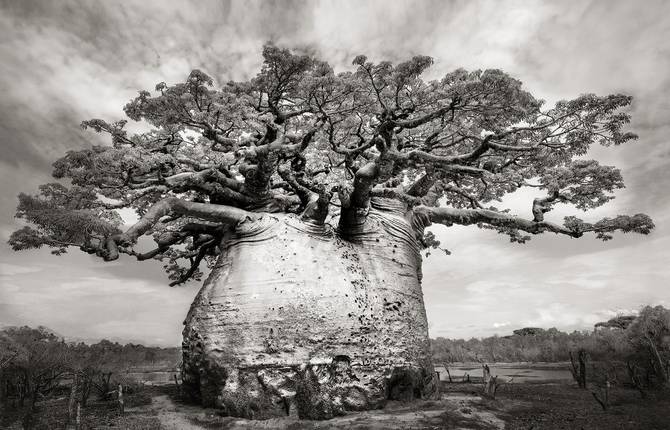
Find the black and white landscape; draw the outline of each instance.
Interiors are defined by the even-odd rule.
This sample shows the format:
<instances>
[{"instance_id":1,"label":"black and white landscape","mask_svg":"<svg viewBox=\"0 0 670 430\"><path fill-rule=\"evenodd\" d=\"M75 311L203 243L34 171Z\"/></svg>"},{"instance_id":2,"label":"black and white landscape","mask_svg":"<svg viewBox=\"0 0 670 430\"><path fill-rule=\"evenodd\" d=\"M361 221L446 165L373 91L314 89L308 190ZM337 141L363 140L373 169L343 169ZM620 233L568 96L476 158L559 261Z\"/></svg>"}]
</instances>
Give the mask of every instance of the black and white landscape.
<instances>
[{"instance_id":1,"label":"black and white landscape","mask_svg":"<svg viewBox=\"0 0 670 430\"><path fill-rule=\"evenodd\" d=\"M667 429L670 418L669 200L670 8L665 2L587 1L397 1L25 1L0 1L0 163L0 428L74 428L191 429L212 428Z\"/></svg>"}]
</instances>

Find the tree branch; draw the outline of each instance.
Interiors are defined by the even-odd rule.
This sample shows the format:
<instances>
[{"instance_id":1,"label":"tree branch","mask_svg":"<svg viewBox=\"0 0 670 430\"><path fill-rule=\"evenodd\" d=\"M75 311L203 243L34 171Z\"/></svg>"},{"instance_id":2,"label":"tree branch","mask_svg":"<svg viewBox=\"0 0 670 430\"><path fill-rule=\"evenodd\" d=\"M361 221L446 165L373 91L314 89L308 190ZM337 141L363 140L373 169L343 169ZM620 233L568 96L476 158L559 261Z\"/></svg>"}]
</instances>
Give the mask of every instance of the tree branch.
<instances>
[{"instance_id":1,"label":"tree branch","mask_svg":"<svg viewBox=\"0 0 670 430\"><path fill-rule=\"evenodd\" d=\"M485 224L498 228L507 233L514 232L518 230L533 234L548 232L565 235L576 238L580 237L586 232L595 232L598 239L605 240L611 239L611 233L615 231L632 232L648 235L654 227L652 220L647 215L639 214L632 216L621 215L612 219L606 218L593 224L584 222L574 217L566 217L564 226L545 221L536 222L508 214L486 209L458 209L454 208L418 206L414 210L419 224L425 227L433 223L443 224L449 226L455 224L462 225ZM517 241L523 242L523 238Z\"/></svg>"},{"instance_id":2,"label":"tree branch","mask_svg":"<svg viewBox=\"0 0 670 430\"><path fill-rule=\"evenodd\" d=\"M578 231L574 231L554 223L548 222L536 222L508 214L486 209L461 209L442 207L434 207L420 206L415 209L415 213L423 217L427 221L431 223L437 223L449 226L454 224L463 225L471 225L483 223L498 227L511 228L524 231L533 234L543 233L547 231L559 234L567 235L573 237L579 237L583 234Z\"/></svg>"},{"instance_id":3,"label":"tree branch","mask_svg":"<svg viewBox=\"0 0 670 430\"><path fill-rule=\"evenodd\" d=\"M445 106L432 112L420 117L403 121L394 121L394 125L405 129L409 129L418 127L442 116L449 112L454 112L457 106L461 103L461 99L457 97L452 100L448 106Z\"/></svg>"},{"instance_id":4,"label":"tree branch","mask_svg":"<svg viewBox=\"0 0 670 430\"><path fill-rule=\"evenodd\" d=\"M212 240L202 245L199 250L195 258L192 262L190 268L176 280L170 283L169 286L172 287L179 285L189 280L195 273L198 269L201 262L207 254L207 253L216 241Z\"/></svg>"},{"instance_id":5,"label":"tree branch","mask_svg":"<svg viewBox=\"0 0 670 430\"><path fill-rule=\"evenodd\" d=\"M171 214L175 214L184 215L205 220L234 225L254 216L252 213L229 206L190 202L175 198L167 198L153 205L140 220L124 233L109 237L105 242L105 251L102 255L106 261L116 260L119 255L118 246L129 246L135 243L140 236L152 228L161 217Z\"/></svg>"}]
</instances>

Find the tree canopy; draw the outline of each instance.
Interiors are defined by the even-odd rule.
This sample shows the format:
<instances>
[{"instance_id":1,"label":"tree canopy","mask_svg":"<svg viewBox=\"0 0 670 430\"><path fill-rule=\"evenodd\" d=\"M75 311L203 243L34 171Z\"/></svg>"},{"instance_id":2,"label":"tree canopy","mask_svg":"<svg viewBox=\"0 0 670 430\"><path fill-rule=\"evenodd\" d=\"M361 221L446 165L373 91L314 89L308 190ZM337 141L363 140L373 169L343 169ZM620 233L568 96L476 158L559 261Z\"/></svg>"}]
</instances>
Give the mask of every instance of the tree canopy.
<instances>
[{"instance_id":1,"label":"tree canopy","mask_svg":"<svg viewBox=\"0 0 670 430\"><path fill-rule=\"evenodd\" d=\"M625 130L631 97L619 94L604 96L585 94L549 108L522 87L522 82L499 70L456 70L434 81L421 78L434 60L420 55L398 64L385 61L374 63L361 54L353 60L353 70L336 73L328 63L313 56L266 44L263 48L263 67L252 80L215 85L213 77L195 69L182 84L159 83L153 92L142 91L123 108L129 119L146 123L150 131L131 135L126 129L127 120L109 122L98 118L82 122L83 128L110 135L112 144L71 151L54 163L53 177L70 181L67 187L57 182L41 186L38 195L20 194L16 216L30 224L13 233L8 243L16 250L48 246L58 255L72 245L110 260L125 252L141 260L153 258L163 260L175 284L200 275L199 265L216 255L227 224L235 223L256 212L284 212L300 214L303 220L318 225L332 222L342 235L364 222L372 197L398 199L412 211L416 228L423 245L436 245L432 235L422 236L424 228L432 223L470 225L493 229L523 243L532 234L551 232L578 238L588 231L607 241L614 231L649 233L654 224L645 214L621 215L591 223L570 215L561 225L544 220L544 215L557 203L567 203L583 211L601 206L613 198L613 192L625 186L619 169L587 158L590 145L619 145L636 139L636 135ZM546 191L546 196L528 203L534 218L525 219L493 205L504 196L525 186ZM133 209L142 219L123 234L118 209ZM140 254L131 246L144 234L153 234L157 249Z\"/></svg>"}]
</instances>

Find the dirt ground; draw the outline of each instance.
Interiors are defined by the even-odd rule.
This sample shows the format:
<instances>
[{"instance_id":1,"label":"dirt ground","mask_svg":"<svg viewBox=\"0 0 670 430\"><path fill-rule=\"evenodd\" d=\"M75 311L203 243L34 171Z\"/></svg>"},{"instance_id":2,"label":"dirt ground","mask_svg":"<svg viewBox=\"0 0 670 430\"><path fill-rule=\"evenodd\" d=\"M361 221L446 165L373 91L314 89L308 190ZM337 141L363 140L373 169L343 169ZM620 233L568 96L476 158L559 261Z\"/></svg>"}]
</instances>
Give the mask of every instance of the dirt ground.
<instances>
[{"instance_id":1,"label":"dirt ground","mask_svg":"<svg viewBox=\"0 0 670 430\"><path fill-rule=\"evenodd\" d=\"M592 395L593 388L583 390L572 384L560 383L520 383L502 386L495 400L483 399L479 406L489 410L505 422L505 429L512 430L670 430L670 396L666 393L650 393L648 400L642 400L640 394L633 389L618 387L612 389L610 395L610 408L604 412ZM474 396L480 388L475 384L443 384L443 395L449 396L453 393L469 393Z\"/></svg>"},{"instance_id":2,"label":"dirt ground","mask_svg":"<svg viewBox=\"0 0 670 430\"><path fill-rule=\"evenodd\" d=\"M581 390L571 384L561 383L516 383L501 386L496 399L483 398L480 384L458 383L443 383L441 399L408 403L390 402L381 410L358 412L325 421L308 421L290 417L260 421L219 416L217 411L183 403L178 398L174 386L146 387L137 401L131 401L121 417L112 405L95 404L83 411L82 429L177 430L215 429L254 430L283 429L296 430L321 429L387 430L398 429L545 430L670 430L670 397L665 393L653 394L648 400L642 401L638 392L632 389L616 388L611 392L611 408L604 412L588 390ZM52 429L66 428L63 419L65 403L53 402L39 406L39 417L35 418L31 427L25 427L26 421L18 417L1 421L0 428L19 429L23 428Z\"/></svg>"},{"instance_id":3,"label":"dirt ground","mask_svg":"<svg viewBox=\"0 0 670 430\"><path fill-rule=\"evenodd\" d=\"M611 393L611 407L605 412L594 399L590 390L581 390L571 384L561 383L519 383L502 385L495 400L481 396L480 384L444 383L440 400L420 401L409 403L389 402L383 410L359 412L326 421L306 421L293 418L285 418L256 421L220 416L216 411L182 403L170 392L158 392L152 399L152 403L128 412L157 418L162 429L236 429L286 429L297 430L320 429L353 429L380 430L399 429L546 430L670 430L670 397L665 393L658 393L643 401L636 390L615 387Z\"/></svg>"},{"instance_id":4,"label":"dirt ground","mask_svg":"<svg viewBox=\"0 0 670 430\"><path fill-rule=\"evenodd\" d=\"M161 429L167 430L224 429L238 430L283 429L299 430L316 429L368 429L372 430L405 429L456 429L497 430L505 428L504 422L491 411L479 407L480 397L457 393L451 393L441 399L433 401L417 401L410 403L391 402L382 410L359 412L325 421L308 421L290 417L259 421L219 416L216 411L184 404L165 394L158 395L152 398L152 404L130 410L129 412L154 416L160 421Z\"/></svg>"},{"instance_id":5,"label":"dirt ground","mask_svg":"<svg viewBox=\"0 0 670 430\"><path fill-rule=\"evenodd\" d=\"M523 383L503 385L495 399L483 398L479 384L444 383L440 400L405 403L391 402L382 410L355 413L326 421L303 421L291 418L256 421L218 416L216 411L185 405L166 395L155 397L149 407L156 411L156 415L165 429L309 429L361 429L378 430L400 429L545 430L670 430L670 397L665 393L658 393L643 401L636 390L615 387L610 394L611 407L605 412L594 399L590 390L581 390L571 384L559 383Z\"/></svg>"}]
</instances>

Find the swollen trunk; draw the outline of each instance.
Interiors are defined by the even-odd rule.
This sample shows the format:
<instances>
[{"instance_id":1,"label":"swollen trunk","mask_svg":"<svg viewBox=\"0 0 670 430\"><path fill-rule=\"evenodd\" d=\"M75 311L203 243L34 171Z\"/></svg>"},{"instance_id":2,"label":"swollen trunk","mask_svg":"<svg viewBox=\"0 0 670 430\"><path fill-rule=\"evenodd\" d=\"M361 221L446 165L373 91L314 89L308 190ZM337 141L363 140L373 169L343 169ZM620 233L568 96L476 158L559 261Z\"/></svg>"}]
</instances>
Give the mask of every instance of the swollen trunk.
<instances>
[{"instance_id":1,"label":"swollen trunk","mask_svg":"<svg viewBox=\"0 0 670 430\"><path fill-rule=\"evenodd\" d=\"M292 414L305 418L324 419L352 410L379 408L388 399L429 398L436 389L429 348L427 324L420 282L420 254L409 216L403 209L378 203L360 228L348 231L345 237L326 226L315 226L290 215L267 214L257 220L243 222L224 243L221 257L193 303L185 323L183 349L183 387L186 394L206 405L220 408L230 415L256 418Z\"/></svg>"}]
</instances>

